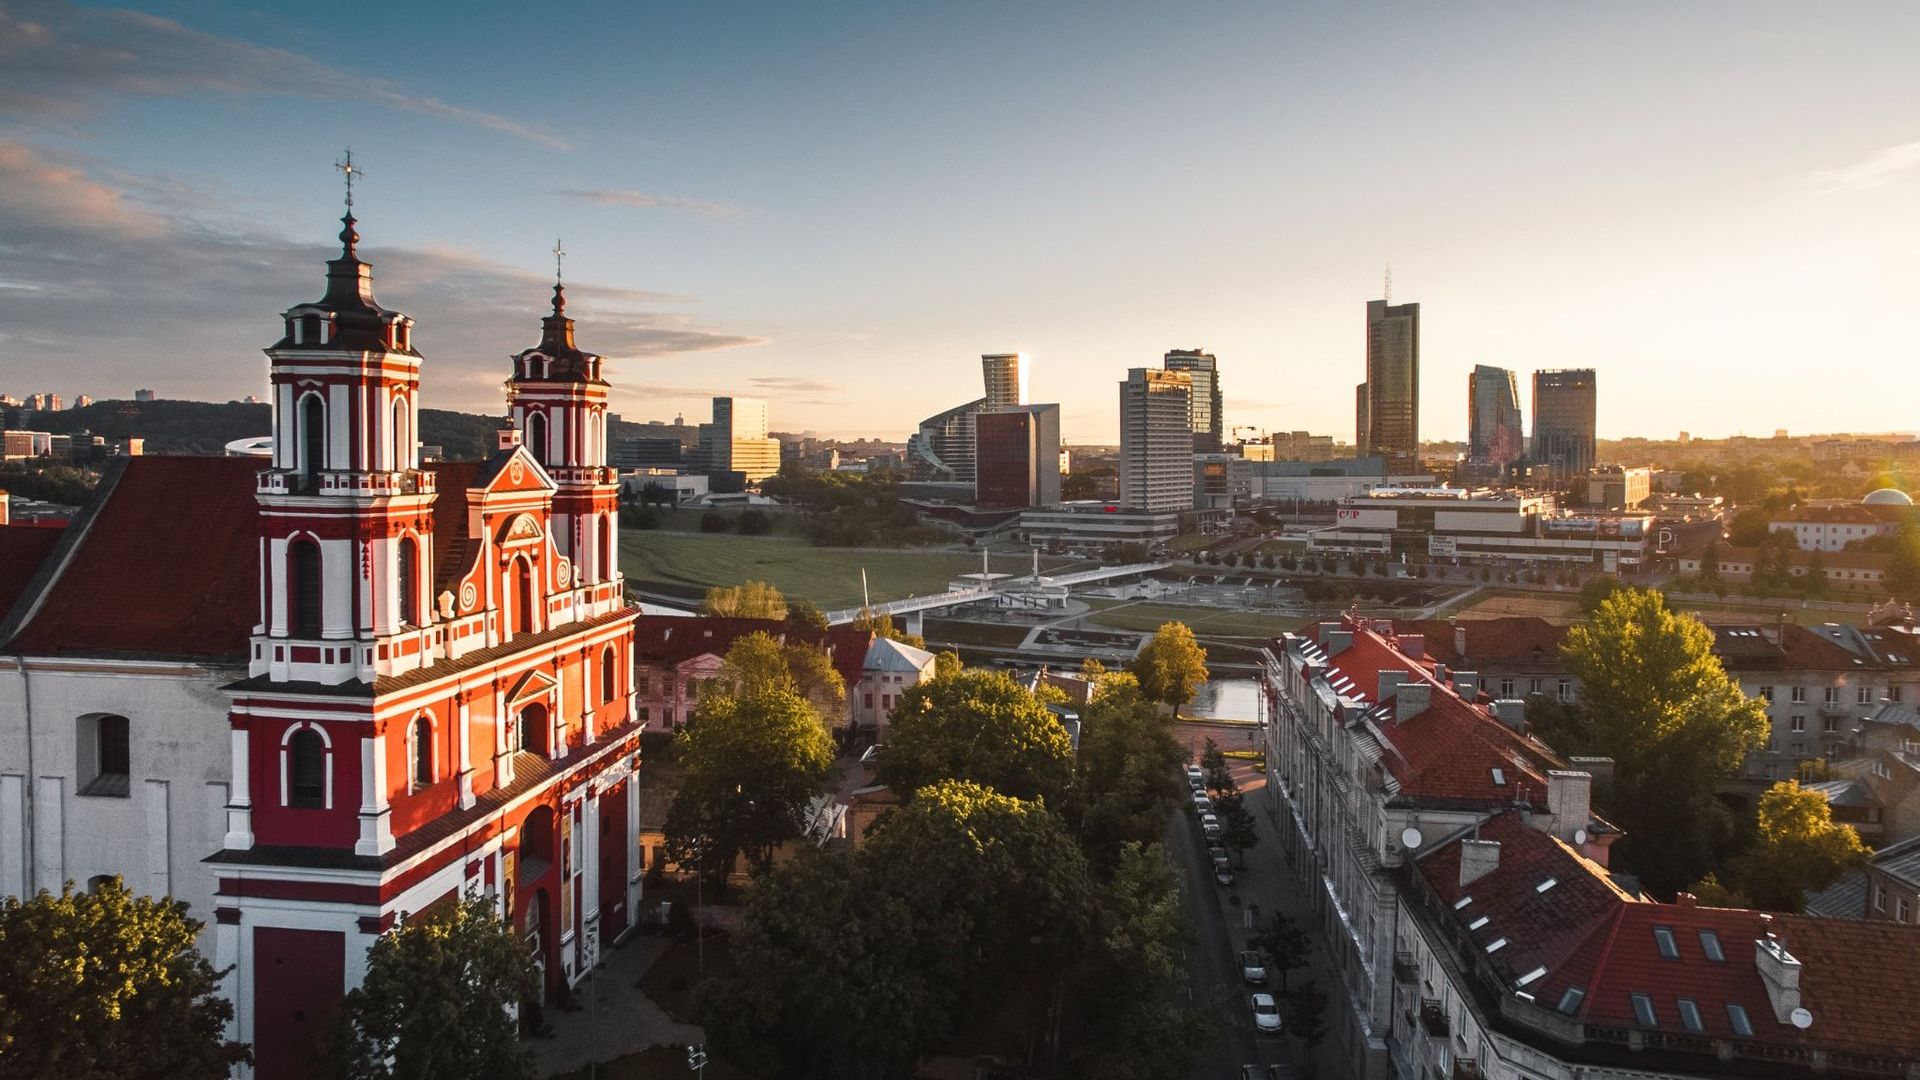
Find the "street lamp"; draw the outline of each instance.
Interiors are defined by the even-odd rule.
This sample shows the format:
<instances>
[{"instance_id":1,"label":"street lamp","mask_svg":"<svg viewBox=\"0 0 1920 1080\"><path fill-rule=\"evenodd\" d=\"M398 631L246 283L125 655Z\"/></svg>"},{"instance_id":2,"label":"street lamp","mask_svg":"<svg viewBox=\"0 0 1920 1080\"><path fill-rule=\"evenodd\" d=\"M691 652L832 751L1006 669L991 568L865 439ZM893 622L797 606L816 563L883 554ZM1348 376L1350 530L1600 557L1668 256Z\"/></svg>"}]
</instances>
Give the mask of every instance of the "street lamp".
<instances>
[{"instance_id":1,"label":"street lamp","mask_svg":"<svg viewBox=\"0 0 1920 1080\"><path fill-rule=\"evenodd\" d=\"M708 1057L704 1044L688 1044L687 1049L687 1066L690 1072L696 1072L699 1076L704 1077L704 1070Z\"/></svg>"}]
</instances>

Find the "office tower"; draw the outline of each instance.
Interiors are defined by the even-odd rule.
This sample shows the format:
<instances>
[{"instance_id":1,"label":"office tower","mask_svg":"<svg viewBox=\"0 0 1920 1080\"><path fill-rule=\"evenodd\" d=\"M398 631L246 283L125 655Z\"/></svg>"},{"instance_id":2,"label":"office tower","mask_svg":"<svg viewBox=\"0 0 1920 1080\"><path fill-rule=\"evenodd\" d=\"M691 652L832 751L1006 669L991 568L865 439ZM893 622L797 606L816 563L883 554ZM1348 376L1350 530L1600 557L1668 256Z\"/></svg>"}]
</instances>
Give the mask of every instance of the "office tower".
<instances>
[{"instance_id":1,"label":"office tower","mask_svg":"<svg viewBox=\"0 0 1920 1080\"><path fill-rule=\"evenodd\" d=\"M1190 427L1193 453L1219 453L1223 447L1223 399L1216 357L1199 350L1174 350L1164 354L1163 365L1165 370L1187 372L1193 378L1190 408Z\"/></svg>"},{"instance_id":2,"label":"office tower","mask_svg":"<svg viewBox=\"0 0 1920 1080\"><path fill-rule=\"evenodd\" d=\"M1534 428L1530 457L1535 465L1545 466L1556 483L1583 480L1595 461L1596 448L1597 380L1594 369L1540 370L1534 374L1532 407Z\"/></svg>"},{"instance_id":3,"label":"office tower","mask_svg":"<svg viewBox=\"0 0 1920 1080\"><path fill-rule=\"evenodd\" d=\"M1361 454L1384 456L1389 472L1406 473L1416 470L1420 459L1419 420L1419 304L1390 305L1385 299L1367 303L1367 380L1363 387L1366 403L1363 414Z\"/></svg>"},{"instance_id":4,"label":"office tower","mask_svg":"<svg viewBox=\"0 0 1920 1080\"><path fill-rule=\"evenodd\" d=\"M1193 381L1188 372L1134 368L1120 384L1120 502L1125 509L1156 512L1191 510L1193 505L1193 472L1190 416Z\"/></svg>"},{"instance_id":5,"label":"office tower","mask_svg":"<svg viewBox=\"0 0 1920 1080\"><path fill-rule=\"evenodd\" d=\"M985 389L985 407L990 410L1020 407L1029 404L1029 382L1030 360L1025 353L1006 354L982 354L982 361Z\"/></svg>"},{"instance_id":6,"label":"office tower","mask_svg":"<svg viewBox=\"0 0 1920 1080\"><path fill-rule=\"evenodd\" d=\"M712 400L713 419L711 425L702 425L702 447L709 472L742 472L747 482L753 483L778 473L780 465L780 449L778 441L768 437L769 416L767 403L761 399L716 396Z\"/></svg>"},{"instance_id":7,"label":"office tower","mask_svg":"<svg viewBox=\"0 0 1920 1080\"><path fill-rule=\"evenodd\" d=\"M981 412L975 416L976 450L976 502L983 507L1031 507L1058 504L1061 490L1059 405L1039 404Z\"/></svg>"},{"instance_id":8,"label":"office tower","mask_svg":"<svg viewBox=\"0 0 1920 1080\"><path fill-rule=\"evenodd\" d=\"M156 392L150 389L141 388L134 391L133 399L137 402L151 402L156 400Z\"/></svg>"},{"instance_id":9,"label":"office tower","mask_svg":"<svg viewBox=\"0 0 1920 1080\"><path fill-rule=\"evenodd\" d=\"M1469 446L1468 463L1490 479L1503 475L1506 469L1525 455L1526 449L1523 424L1518 399L1516 375L1511 370L1478 364L1469 375Z\"/></svg>"},{"instance_id":10,"label":"office tower","mask_svg":"<svg viewBox=\"0 0 1920 1080\"><path fill-rule=\"evenodd\" d=\"M1368 451L1370 440L1370 401L1368 384L1363 382L1356 386L1355 425L1356 436L1354 445L1356 454L1364 456Z\"/></svg>"}]
</instances>

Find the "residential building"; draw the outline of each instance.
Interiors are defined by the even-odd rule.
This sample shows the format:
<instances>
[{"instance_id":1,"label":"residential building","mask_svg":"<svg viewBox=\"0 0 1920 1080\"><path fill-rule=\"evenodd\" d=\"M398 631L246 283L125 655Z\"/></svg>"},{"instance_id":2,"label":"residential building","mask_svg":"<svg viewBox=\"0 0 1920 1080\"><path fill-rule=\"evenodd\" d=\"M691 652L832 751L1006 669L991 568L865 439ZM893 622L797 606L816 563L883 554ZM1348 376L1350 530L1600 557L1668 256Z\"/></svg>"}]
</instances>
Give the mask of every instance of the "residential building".
<instances>
[{"instance_id":1,"label":"residential building","mask_svg":"<svg viewBox=\"0 0 1920 1080\"><path fill-rule=\"evenodd\" d=\"M1190 423L1191 374L1135 367L1119 385L1120 425L1119 500L1126 509L1154 513L1192 510L1192 457Z\"/></svg>"},{"instance_id":2,"label":"residential building","mask_svg":"<svg viewBox=\"0 0 1920 1080\"><path fill-rule=\"evenodd\" d=\"M1597 466L1588 472L1586 504L1592 508L1615 511L1638 510L1652 495L1651 469L1644 467L1631 467L1616 465Z\"/></svg>"},{"instance_id":3,"label":"residential building","mask_svg":"<svg viewBox=\"0 0 1920 1080\"><path fill-rule=\"evenodd\" d=\"M997 410L1022 407L1029 404L1030 357L1024 353L983 354L982 361L985 388L984 409Z\"/></svg>"},{"instance_id":4,"label":"residential building","mask_svg":"<svg viewBox=\"0 0 1920 1080\"><path fill-rule=\"evenodd\" d=\"M976 451L975 416L985 405L987 399L983 397L932 416L922 422L914 434L909 437L907 453L909 463L915 475L946 482L972 484L977 478L974 456Z\"/></svg>"},{"instance_id":5,"label":"residential building","mask_svg":"<svg viewBox=\"0 0 1920 1080\"><path fill-rule=\"evenodd\" d=\"M1061 501L1059 407L1056 403L984 409L974 417L975 437L976 502L983 507L1028 507L1053 505Z\"/></svg>"},{"instance_id":6,"label":"residential building","mask_svg":"<svg viewBox=\"0 0 1920 1080\"><path fill-rule=\"evenodd\" d=\"M1838 552L1857 542L1893 535L1904 521L1919 520L1910 503L1902 504L1882 498L1880 502L1799 506L1774 516L1769 521L1769 532L1789 532L1801 551ZM1880 493L1874 492L1866 498L1871 499Z\"/></svg>"},{"instance_id":7,"label":"residential building","mask_svg":"<svg viewBox=\"0 0 1920 1080\"><path fill-rule=\"evenodd\" d=\"M1806 910L1809 915L1910 924L1920 920L1920 833L1906 839L1880 848L1873 853L1865 867L1851 872L1830 888L1808 897Z\"/></svg>"},{"instance_id":8,"label":"residential building","mask_svg":"<svg viewBox=\"0 0 1920 1080\"><path fill-rule=\"evenodd\" d=\"M1249 508L1254 502L1254 463L1234 454L1193 454L1192 459L1193 477L1192 506L1196 511L1230 511Z\"/></svg>"},{"instance_id":9,"label":"residential building","mask_svg":"<svg viewBox=\"0 0 1920 1080\"><path fill-rule=\"evenodd\" d=\"M719 675L724 658L739 638L761 632L783 640L793 638L823 649L850 694L840 727L855 719L851 691L860 681L873 635L868 631L842 627L822 631L802 629L778 620L703 616L641 615L634 620L633 639L635 709L639 724L651 731L674 731L688 721L704 687Z\"/></svg>"},{"instance_id":10,"label":"residential building","mask_svg":"<svg viewBox=\"0 0 1920 1080\"><path fill-rule=\"evenodd\" d=\"M708 472L718 473L740 473L750 485L778 473L780 466L780 443L769 436L768 405L763 399L717 396L712 399L712 425L702 425L703 450Z\"/></svg>"},{"instance_id":11,"label":"residential building","mask_svg":"<svg viewBox=\"0 0 1920 1080\"><path fill-rule=\"evenodd\" d=\"M1594 369L1553 369L1534 373L1532 410L1534 427L1530 457L1534 465L1545 467L1555 482L1565 484L1583 478L1596 462L1597 377Z\"/></svg>"},{"instance_id":12,"label":"residential building","mask_svg":"<svg viewBox=\"0 0 1920 1080\"><path fill-rule=\"evenodd\" d=\"M1531 615L1450 620L1395 620L1394 629L1402 642L1416 636L1423 644L1424 655L1450 670L1477 672L1479 690L1497 700L1522 700L1543 695L1569 702L1577 696L1577 686L1569 676L1559 654L1568 629Z\"/></svg>"},{"instance_id":13,"label":"residential building","mask_svg":"<svg viewBox=\"0 0 1920 1080\"><path fill-rule=\"evenodd\" d=\"M1378 455L1387 458L1390 471L1409 473L1420 471L1419 404L1419 304L1390 305L1385 299L1367 302L1366 363L1367 380L1359 387L1359 455Z\"/></svg>"},{"instance_id":14,"label":"residential building","mask_svg":"<svg viewBox=\"0 0 1920 1080\"><path fill-rule=\"evenodd\" d=\"M506 403L513 420L486 461L421 466L416 438L421 366L410 317L379 305L349 216L321 299L286 310L283 337L267 350L274 396L271 457L114 457L88 510L62 533L0 622L5 665L19 677L0 679L0 884L16 895L119 873L138 891L178 896L200 920L236 1011L230 1030L255 1056L242 1078L307 1076L343 994L364 977L368 947L402 917L481 894L521 933L542 976L535 995L550 1001L590 971L638 907L632 809L638 738L628 680L631 610L613 556L617 489L601 455L606 390L599 357L576 348L558 287L539 344L514 356Z\"/></svg>"},{"instance_id":15,"label":"residential building","mask_svg":"<svg viewBox=\"0 0 1920 1080\"><path fill-rule=\"evenodd\" d=\"M1469 448L1466 463L1485 475L1481 479L1494 480L1504 476L1508 468L1525 456L1526 446L1515 373L1508 369L1478 364L1469 375Z\"/></svg>"},{"instance_id":16,"label":"residential building","mask_svg":"<svg viewBox=\"0 0 1920 1080\"><path fill-rule=\"evenodd\" d=\"M1838 593L1855 593L1871 597L1883 597L1886 593L1883 579L1892 557L1885 553L1845 551L1825 552L1816 550L1785 552L1788 563L1787 573L1793 578L1804 578L1816 573L1825 577L1829 590ZM1752 548L1725 548L1716 553L1713 565L1719 576L1728 583L1743 584L1751 581L1757 565L1780 558L1779 554ZM1677 561L1682 574L1700 574L1706 572L1705 551L1681 554Z\"/></svg>"},{"instance_id":17,"label":"residential building","mask_svg":"<svg viewBox=\"0 0 1920 1080\"><path fill-rule=\"evenodd\" d=\"M1186 372L1191 376L1191 392L1189 402L1190 430L1192 434L1192 452L1196 454L1218 454L1224 449L1224 404L1217 360L1212 354L1197 349L1168 351L1163 358L1163 370Z\"/></svg>"},{"instance_id":18,"label":"residential building","mask_svg":"<svg viewBox=\"0 0 1920 1080\"><path fill-rule=\"evenodd\" d=\"M851 722L859 729L883 738L893 711L905 689L933 680L935 670L935 655L929 651L876 635L872 639L862 664L858 681L849 683L848 706Z\"/></svg>"}]
</instances>

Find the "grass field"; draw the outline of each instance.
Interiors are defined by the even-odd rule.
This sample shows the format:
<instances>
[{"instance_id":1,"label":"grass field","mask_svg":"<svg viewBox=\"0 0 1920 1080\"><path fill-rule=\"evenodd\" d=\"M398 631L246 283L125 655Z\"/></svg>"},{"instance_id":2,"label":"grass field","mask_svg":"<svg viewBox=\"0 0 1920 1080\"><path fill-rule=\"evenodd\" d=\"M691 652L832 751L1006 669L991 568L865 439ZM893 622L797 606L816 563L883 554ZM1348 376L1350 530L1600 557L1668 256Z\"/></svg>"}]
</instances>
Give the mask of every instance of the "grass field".
<instances>
[{"instance_id":1,"label":"grass field","mask_svg":"<svg viewBox=\"0 0 1920 1080\"><path fill-rule=\"evenodd\" d=\"M822 548L783 538L750 538L718 534L693 534L633 529L620 534L620 568L636 586L651 581L706 587L759 580L772 584L787 596L809 600L826 610L851 607L861 604L861 568L866 568L871 597L876 602L941 592L956 575L979 570L979 555L948 552ZM1028 565L1009 555L994 560L995 572L1025 572Z\"/></svg>"},{"instance_id":2,"label":"grass field","mask_svg":"<svg viewBox=\"0 0 1920 1080\"><path fill-rule=\"evenodd\" d=\"M1693 613L1706 620L1720 622L1767 621L1784 612L1789 621L1804 625L1815 625L1826 622L1859 622L1862 612L1821 606L1818 601L1809 601L1805 607L1800 600L1782 599L1723 603L1672 600L1675 609ZM1580 619L1576 597L1571 594L1552 594L1513 592L1482 593L1464 610L1446 613L1450 618L1490 618L1504 616L1536 616L1558 623L1571 623Z\"/></svg>"},{"instance_id":3,"label":"grass field","mask_svg":"<svg viewBox=\"0 0 1920 1080\"><path fill-rule=\"evenodd\" d=\"M1095 600L1096 611L1087 617L1087 624L1115 629L1151 632L1167 621L1184 622L1197 633L1239 636L1272 636L1310 624L1315 620L1210 607L1147 603L1127 604L1123 602Z\"/></svg>"}]
</instances>

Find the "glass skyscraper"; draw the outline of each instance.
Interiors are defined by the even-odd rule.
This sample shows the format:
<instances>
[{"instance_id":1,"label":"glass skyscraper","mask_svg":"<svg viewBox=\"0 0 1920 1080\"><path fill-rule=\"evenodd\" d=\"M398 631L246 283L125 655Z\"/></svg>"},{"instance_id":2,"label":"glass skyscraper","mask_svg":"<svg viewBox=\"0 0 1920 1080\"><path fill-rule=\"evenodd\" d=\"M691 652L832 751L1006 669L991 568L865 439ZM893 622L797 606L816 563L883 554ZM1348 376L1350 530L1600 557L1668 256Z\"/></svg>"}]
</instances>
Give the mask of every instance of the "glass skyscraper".
<instances>
[{"instance_id":1,"label":"glass skyscraper","mask_svg":"<svg viewBox=\"0 0 1920 1080\"><path fill-rule=\"evenodd\" d=\"M1365 406L1357 417L1357 433L1363 438L1360 454L1384 456L1389 473L1417 472L1420 461L1419 420L1419 304L1390 305L1385 299L1367 303L1367 380L1361 391Z\"/></svg>"}]
</instances>

